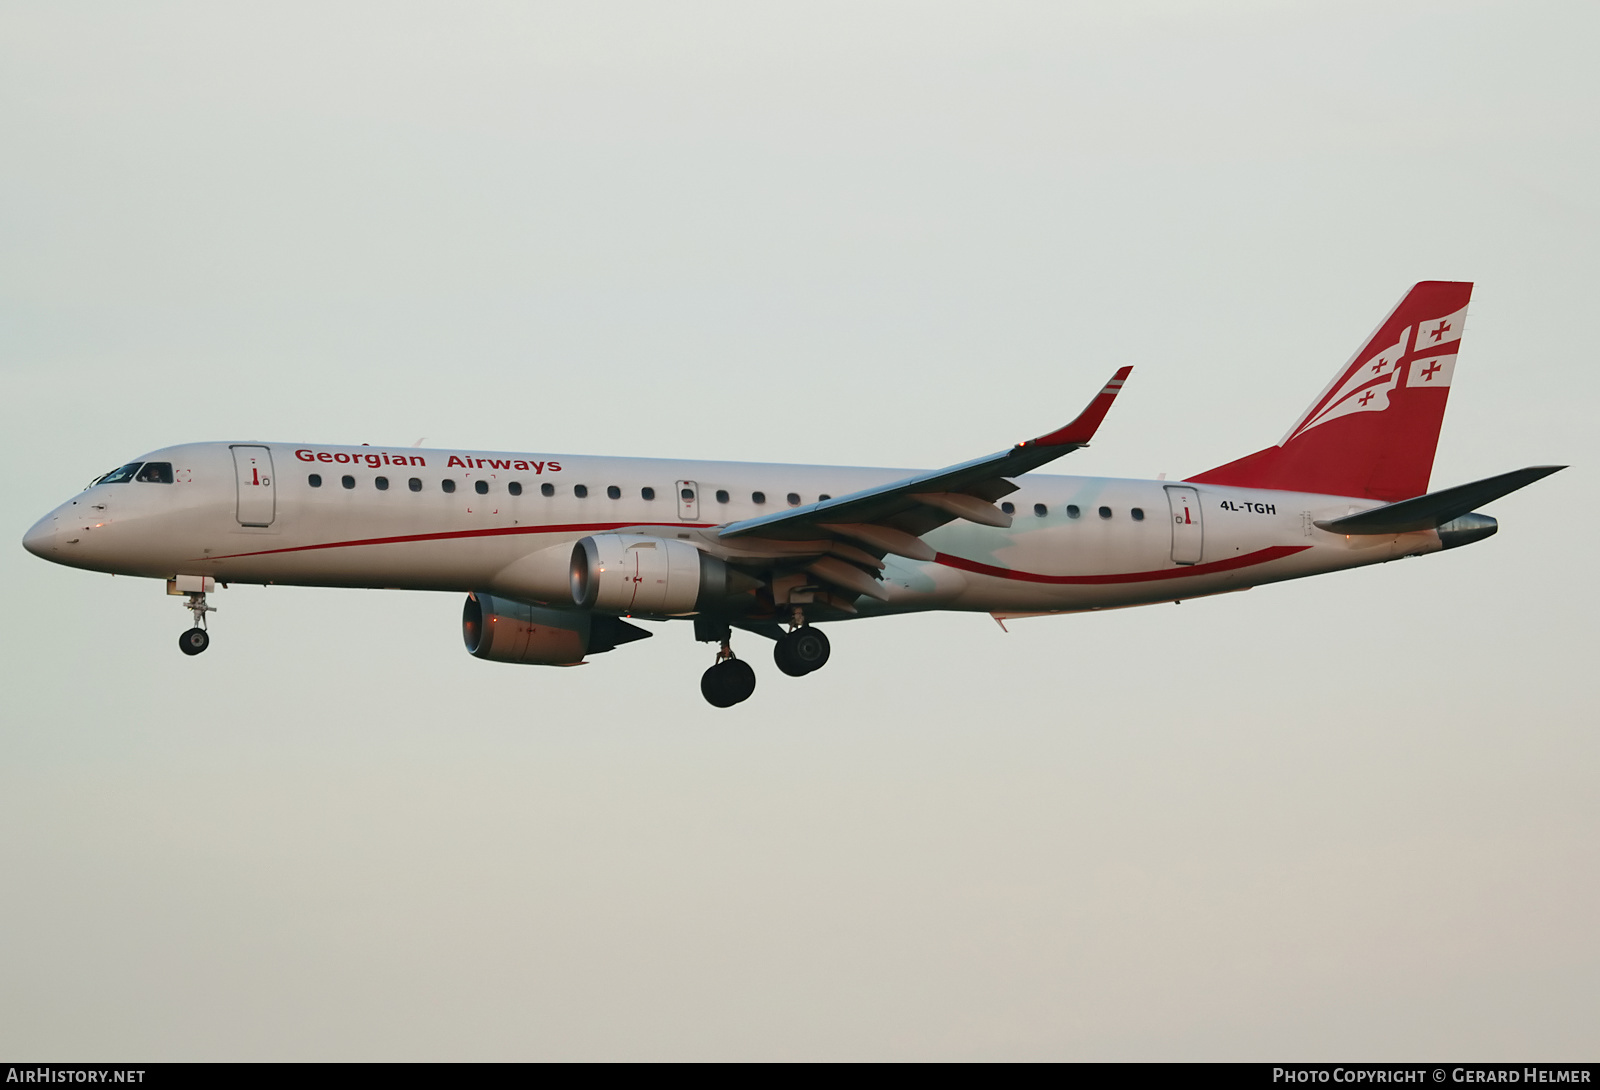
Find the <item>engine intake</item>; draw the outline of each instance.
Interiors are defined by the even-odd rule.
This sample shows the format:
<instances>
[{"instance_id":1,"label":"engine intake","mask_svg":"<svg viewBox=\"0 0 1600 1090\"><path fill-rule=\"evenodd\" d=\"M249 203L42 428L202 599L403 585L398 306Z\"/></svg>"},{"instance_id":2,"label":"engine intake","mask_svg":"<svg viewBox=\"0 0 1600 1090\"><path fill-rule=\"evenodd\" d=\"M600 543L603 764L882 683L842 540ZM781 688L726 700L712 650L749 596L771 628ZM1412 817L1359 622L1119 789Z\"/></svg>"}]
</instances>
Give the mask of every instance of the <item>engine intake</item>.
<instances>
[{"instance_id":1,"label":"engine intake","mask_svg":"<svg viewBox=\"0 0 1600 1090\"><path fill-rule=\"evenodd\" d=\"M493 661L550 665L575 665L581 663L586 655L607 652L621 644L649 637L654 634L615 617L549 609L479 592L468 595L463 612L463 636L467 650L476 657Z\"/></svg>"},{"instance_id":2,"label":"engine intake","mask_svg":"<svg viewBox=\"0 0 1600 1090\"><path fill-rule=\"evenodd\" d=\"M571 556L571 586L573 603L580 608L607 612L673 616L686 614L717 605L760 585L758 580L729 568L723 561L700 551L685 541L641 535L603 534L583 538L574 544Z\"/></svg>"}]
</instances>

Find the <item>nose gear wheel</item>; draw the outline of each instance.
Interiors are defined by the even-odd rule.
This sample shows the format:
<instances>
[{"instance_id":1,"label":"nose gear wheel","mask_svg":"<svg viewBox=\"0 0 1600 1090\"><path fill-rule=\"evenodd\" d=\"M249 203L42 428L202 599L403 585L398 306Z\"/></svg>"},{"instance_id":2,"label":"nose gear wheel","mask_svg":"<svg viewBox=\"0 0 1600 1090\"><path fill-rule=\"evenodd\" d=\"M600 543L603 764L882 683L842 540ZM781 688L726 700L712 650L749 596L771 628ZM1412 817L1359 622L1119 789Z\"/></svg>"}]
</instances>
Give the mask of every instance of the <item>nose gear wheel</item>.
<instances>
[{"instance_id":1,"label":"nose gear wheel","mask_svg":"<svg viewBox=\"0 0 1600 1090\"><path fill-rule=\"evenodd\" d=\"M209 637L206 627L206 613L217 611L215 607L208 606L205 592L190 592L184 607L190 610L194 618L194 627L187 630L179 637L179 648L186 656L195 656L205 651L209 645Z\"/></svg>"}]
</instances>

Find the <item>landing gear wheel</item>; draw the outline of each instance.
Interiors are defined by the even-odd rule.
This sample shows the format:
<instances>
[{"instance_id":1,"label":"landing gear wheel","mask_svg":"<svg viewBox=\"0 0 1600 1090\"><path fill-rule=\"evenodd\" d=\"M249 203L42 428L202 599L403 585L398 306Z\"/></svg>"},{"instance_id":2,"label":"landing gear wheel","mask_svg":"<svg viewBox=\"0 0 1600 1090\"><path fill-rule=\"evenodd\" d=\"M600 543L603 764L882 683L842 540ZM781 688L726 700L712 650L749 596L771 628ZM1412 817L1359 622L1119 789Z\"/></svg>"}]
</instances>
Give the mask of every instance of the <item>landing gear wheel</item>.
<instances>
[{"instance_id":1,"label":"landing gear wheel","mask_svg":"<svg viewBox=\"0 0 1600 1090\"><path fill-rule=\"evenodd\" d=\"M718 708L730 707L747 699L754 693L756 679L753 669L744 661L730 658L717 663L706 670L702 677L701 686L702 693L707 702Z\"/></svg>"},{"instance_id":2,"label":"landing gear wheel","mask_svg":"<svg viewBox=\"0 0 1600 1090\"><path fill-rule=\"evenodd\" d=\"M205 591L192 591L187 593L187 600L184 606L193 614L194 626L179 637L179 648L185 655L192 656L202 653L209 645L209 637L204 627L207 613L216 611L215 607L208 606Z\"/></svg>"},{"instance_id":3,"label":"landing gear wheel","mask_svg":"<svg viewBox=\"0 0 1600 1090\"><path fill-rule=\"evenodd\" d=\"M780 670L790 676L799 677L821 668L828 660L831 650L827 637L820 630L807 626L796 629L779 639L774 648L774 659Z\"/></svg>"}]
</instances>

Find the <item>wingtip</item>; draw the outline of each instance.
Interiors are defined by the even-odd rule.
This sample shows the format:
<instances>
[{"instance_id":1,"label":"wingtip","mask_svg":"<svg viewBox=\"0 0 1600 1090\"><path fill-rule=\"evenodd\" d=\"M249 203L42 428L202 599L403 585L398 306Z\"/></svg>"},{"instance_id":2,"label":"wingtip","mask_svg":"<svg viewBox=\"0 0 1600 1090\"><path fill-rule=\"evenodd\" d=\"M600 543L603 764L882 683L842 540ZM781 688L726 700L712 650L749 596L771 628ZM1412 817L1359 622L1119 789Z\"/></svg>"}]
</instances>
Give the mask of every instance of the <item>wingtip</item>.
<instances>
[{"instance_id":1,"label":"wingtip","mask_svg":"<svg viewBox=\"0 0 1600 1090\"><path fill-rule=\"evenodd\" d=\"M1080 414L1071 422L1060 429L1021 445L1059 446L1064 445L1082 446L1087 444L1103 421L1116 397L1134 368L1129 364L1118 369Z\"/></svg>"}]
</instances>

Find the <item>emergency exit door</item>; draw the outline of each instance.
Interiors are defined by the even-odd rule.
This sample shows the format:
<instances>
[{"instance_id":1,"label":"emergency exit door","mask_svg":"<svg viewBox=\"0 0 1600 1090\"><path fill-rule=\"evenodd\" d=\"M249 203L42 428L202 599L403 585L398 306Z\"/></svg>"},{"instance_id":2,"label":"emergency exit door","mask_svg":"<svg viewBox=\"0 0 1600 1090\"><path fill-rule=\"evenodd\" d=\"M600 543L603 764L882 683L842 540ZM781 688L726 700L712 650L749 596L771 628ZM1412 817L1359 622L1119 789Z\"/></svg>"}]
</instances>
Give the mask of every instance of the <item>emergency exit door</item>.
<instances>
[{"instance_id":1,"label":"emergency exit door","mask_svg":"<svg viewBox=\"0 0 1600 1090\"><path fill-rule=\"evenodd\" d=\"M237 520L240 525L250 527L268 527L275 519L275 491L270 450L263 446L234 446L232 450L236 471L237 493Z\"/></svg>"},{"instance_id":2,"label":"emergency exit door","mask_svg":"<svg viewBox=\"0 0 1600 1090\"><path fill-rule=\"evenodd\" d=\"M1172 561L1181 564L1194 564L1200 562L1203 546L1203 527L1197 489L1185 486L1166 486L1172 520Z\"/></svg>"},{"instance_id":3,"label":"emergency exit door","mask_svg":"<svg viewBox=\"0 0 1600 1090\"><path fill-rule=\"evenodd\" d=\"M698 521L698 487L696 481L677 481L676 485L678 508L678 517L684 521Z\"/></svg>"}]
</instances>

